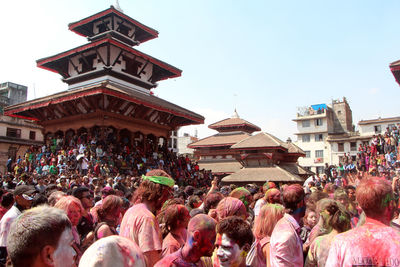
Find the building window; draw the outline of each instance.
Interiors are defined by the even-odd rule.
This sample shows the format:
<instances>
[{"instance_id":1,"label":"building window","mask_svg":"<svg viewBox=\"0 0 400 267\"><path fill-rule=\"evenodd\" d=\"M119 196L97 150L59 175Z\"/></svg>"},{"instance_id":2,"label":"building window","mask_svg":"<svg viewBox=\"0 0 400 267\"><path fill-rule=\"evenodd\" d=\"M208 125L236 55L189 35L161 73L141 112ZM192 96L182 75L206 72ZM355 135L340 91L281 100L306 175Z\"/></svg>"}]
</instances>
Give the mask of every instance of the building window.
<instances>
[{"instance_id":1,"label":"building window","mask_svg":"<svg viewBox=\"0 0 400 267\"><path fill-rule=\"evenodd\" d=\"M375 125L377 126L374 126L375 133L381 133L381 126L379 125Z\"/></svg>"},{"instance_id":2,"label":"building window","mask_svg":"<svg viewBox=\"0 0 400 267\"><path fill-rule=\"evenodd\" d=\"M315 134L315 140L316 142L323 141L323 134Z\"/></svg>"},{"instance_id":3,"label":"building window","mask_svg":"<svg viewBox=\"0 0 400 267\"><path fill-rule=\"evenodd\" d=\"M302 127L310 127L310 121L309 120L306 120L302 121Z\"/></svg>"},{"instance_id":4,"label":"building window","mask_svg":"<svg viewBox=\"0 0 400 267\"><path fill-rule=\"evenodd\" d=\"M351 142L350 145L350 150L353 151L357 151L357 146L356 142Z\"/></svg>"},{"instance_id":5,"label":"building window","mask_svg":"<svg viewBox=\"0 0 400 267\"><path fill-rule=\"evenodd\" d=\"M317 119L315 121L315 125L318 126L322 126L323 125L323 121L322 118Z\"/></svg>"},{"instance_id":6,"label":"building window","mask_svg":"<svg viewBox=\"0 0 400 267\"><path fill-rule=\"evenodd\" d=\"M8 128L7 126L7 130L6 135L8 137L21 138L21 131L20 129L12 128Z\"/></svg>"},{"instance_id":7,"label":"building window","mask_svg":"<svg viewBox=\"0 0 400 267\"><path fill-rule=\"evenodd\" d=\"M35 140L36 138L36 132L34 131L30 131L29 138L31 140Z\"/></svg>"},{"instance_id":8,"label":"building window","mask_svg":"<svg viewBox=\"0 0 400 267\"><path fill-rule=\"evenodd\" d=\"M305 153L305 158L310 158L311 156L311 151L304 151Z\"/></svg>"},{"instance_id":9,"label":"building window","mask_svg":"<svg viewBox=\"0 0 400 267\"><path fill-rule=\"evenodd\" d=\"M302 142L310 142L310 135L308 134L306 135L302 135Z\"/></svg>"},{"instance_id":10,"label":"building window","mask_svg":"<svg viewBox=\"0 0 400 267\"><path fill-rule=\"evenodd\" d=\"M388 126L389 130L393 130L393 127L396 125L392 124L388 124Z\"/></svg>"},{"instance_id":11,"label":"building window","mask_svg":"<svg viewBox=\"0 0 400 267\"><path fill-rule=\"evenodd\" d=\"M338 152L344 152L344 143L338 143Z\"/></svg>"},{"instance_id":12,"label":"building window","mask_svg":"<svg viewBox=\"0 0 400 267\"><path fill-rule=\"evenodd\" d=\"M323 150L315 150L315 157L318 158L323 158Z\"/></svg>"}]
</instances>

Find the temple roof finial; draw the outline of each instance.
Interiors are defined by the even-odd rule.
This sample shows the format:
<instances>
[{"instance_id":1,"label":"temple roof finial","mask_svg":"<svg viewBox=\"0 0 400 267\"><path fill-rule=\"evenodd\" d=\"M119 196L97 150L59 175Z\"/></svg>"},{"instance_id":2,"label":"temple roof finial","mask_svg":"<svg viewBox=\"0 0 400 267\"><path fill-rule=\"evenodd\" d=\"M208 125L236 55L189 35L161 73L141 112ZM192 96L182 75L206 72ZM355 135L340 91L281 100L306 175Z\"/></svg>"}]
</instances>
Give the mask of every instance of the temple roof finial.
<instances>
[{"instance_id":1,"label":"temple roof finial","mask_svg":"<svg viewBox=\"0 0 400 267\"><path fill-rule=\"evenodd\" d=\"M119 3L119 1L117 0L115 2L115 9L121 12L123 12L123 11L120 6Z\"/></svg>"},{"instance_id":2,"label":"temple roof finial","mask_svg":"<svg viewBox=\"0 0 400 267\"><path fill-rule=\"evenodd\" d=\"M236 107L233 114L231 117L232 118L240 118L237 112Z\"/></svg>"}]
</instances>

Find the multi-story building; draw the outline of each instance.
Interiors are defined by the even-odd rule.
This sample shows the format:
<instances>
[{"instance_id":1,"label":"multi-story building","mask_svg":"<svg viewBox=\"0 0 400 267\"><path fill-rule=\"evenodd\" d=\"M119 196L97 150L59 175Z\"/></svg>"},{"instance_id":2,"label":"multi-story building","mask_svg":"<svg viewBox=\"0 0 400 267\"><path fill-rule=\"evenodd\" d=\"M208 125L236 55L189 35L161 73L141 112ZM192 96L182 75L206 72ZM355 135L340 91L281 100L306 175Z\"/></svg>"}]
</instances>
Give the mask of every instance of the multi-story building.
<instances>
[{"instance_id":1,"label":"multi-story building","mask_svg":"<svg viewBox=\"0 0 400 267\"><path fill-rule=\"evenodd\" d=\"M198 141L198 140L197 136L192 136L187 133L184 133L183 136L179 136L177 139L177 142L178 154L183 155L188 155L189 157L193 157L194 151L194 149L188 147L188 145L194 142Z\"/></svg>"},{"instance_id":2,"label":"multi-story building","mask_svg":"<svg viewBox=\"0 0 400 267\"><path fill-rule=\"evenodd\" d=\"M300 147L305 152L306 156L303 158L299 158L299 164L304 167L312 171L320 173L324 170L325 163L332 164L331 151L330 143L328 141L330 136L341 135L354 132L354 128L352 120L352 112L346 98L342 100L333 100L331 104L320 104L307 107L298 108L297 116L294 120L297 124L298 133L296 133L297 137L296 145Z\"/></svg>"},{"instance_id":3,"label":"multi-story building","mask_svg":"<svg viewBox=\"0 0 400 267\"><path fill-rule=\"evenodd\" d=\"M5 82L0 84L0 105L2 109L6 106L17 104L26 101L27 97L27 86L21 85L15 83L9 82Z\"/></svg>"},{"instance_id":4,"label":"multi-story building","mask_svg":"<svg viewBox=\"0 0 400 267\"><path fill-rule=\"evenodd\" d=\"M0 84L0 106L1 110L0 115L0 172L4 173L6 169L6 164L9 157L14 158L14 159L19 156L23 156L25 152L30 146L41 145L43 144L43 140L42 127L32 121L21 118L5 116L2 113L3 108L10 105L18 104L27 100L27 87L25 86L10 82L5 82Z\"/></svg>"}]
</instances>

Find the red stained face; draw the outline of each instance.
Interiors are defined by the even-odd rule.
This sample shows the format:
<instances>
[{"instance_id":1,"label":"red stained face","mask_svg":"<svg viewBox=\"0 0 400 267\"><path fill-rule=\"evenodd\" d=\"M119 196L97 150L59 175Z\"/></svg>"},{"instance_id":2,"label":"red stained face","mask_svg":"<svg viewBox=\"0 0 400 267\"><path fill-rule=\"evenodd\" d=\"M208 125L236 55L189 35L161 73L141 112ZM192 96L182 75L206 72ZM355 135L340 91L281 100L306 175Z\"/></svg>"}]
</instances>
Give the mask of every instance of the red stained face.
<instances>
[{"instance_id":1,"label":"red stained face","mask_svg":"<svg viewBox=\"0 0 400 267\"><path fill-rule=\"evenodd\" d=\"M75 204L71 204L68 209L67 215L70 220L72 225L75 226L78 224L81 217L81 210L79 206Z\"/></svg>"},{"instance_id":2,"label":"red stained face","mask_svg":"<svg viewBox=\"0 0 400 267\"><path fill-rule=\"evenodd\" d=\"M204 256L211 257L214 249L215 239L216 239L216 235L215 231L204 231L206 232L202 233L202 238L200 246L200 251L202 256Z\"/></svg>"}]
</instances>

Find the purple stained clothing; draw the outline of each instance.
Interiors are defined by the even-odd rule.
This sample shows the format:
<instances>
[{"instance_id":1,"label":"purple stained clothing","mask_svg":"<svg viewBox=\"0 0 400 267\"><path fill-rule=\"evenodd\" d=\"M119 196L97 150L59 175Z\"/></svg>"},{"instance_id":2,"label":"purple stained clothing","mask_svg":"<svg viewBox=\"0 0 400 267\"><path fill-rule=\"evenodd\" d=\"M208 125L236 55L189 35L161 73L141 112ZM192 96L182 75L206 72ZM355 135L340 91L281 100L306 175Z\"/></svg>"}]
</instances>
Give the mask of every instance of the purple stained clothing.
<instances>
[{"instance_id":1,"label":"purple stained clothing","mask_svg":"<svg viewBox=\"0 0 400 267\"><path fill-rule=\"evenodd\" d=\"M302 242L299 235L300 227L296 220L289 214L285 214L283 218L278 221L272 233L270 241L270 263L272 267L276 267L280 266L285 267L299 267L303 266L303 253Z\"/></svg>"},{"instance_id":2,"label":"purple stained clothing","mask_svg":"<svg viewBox=\"0 0 400 267\"><path fill-rule=\"evenodd\" d=\"M380 222L367 217L364 225L343 233L337 235L333 240L327 261L326 266L330 267L345 266L343 267L358 266L400 266L400 233L392 228Z\"/></svg>"}]
</instances>

